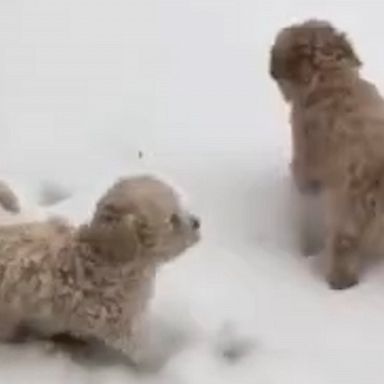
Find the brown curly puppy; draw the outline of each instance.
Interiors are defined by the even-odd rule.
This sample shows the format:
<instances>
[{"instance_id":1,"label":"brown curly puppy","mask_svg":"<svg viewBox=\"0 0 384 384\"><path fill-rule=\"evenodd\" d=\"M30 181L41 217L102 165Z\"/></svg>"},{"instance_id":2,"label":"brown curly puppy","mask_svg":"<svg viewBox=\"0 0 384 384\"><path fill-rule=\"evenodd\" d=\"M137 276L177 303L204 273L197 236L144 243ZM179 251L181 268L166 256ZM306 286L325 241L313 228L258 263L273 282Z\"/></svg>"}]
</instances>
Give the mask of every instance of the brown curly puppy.
<instances>
[{"instance_id":1,"label":"brown curly puppy","mask_svg":"<svg viewBox=\"0 0 384 384\"><path fill-rule=\"evenodd\" d=\"M77 228L72 227L59 220L50 220L42 223L22 224L0 228L0 337L4 340L15 339L25 328L46 337L65 334L81 339L96 339L125 354L134 362L139 364L143 358L138 336L144 312L148 303L157 268L161 264L179 255L199 240L199 221L180 206L179 199L172 188L160 181L151 177L142 176L123 179L117 182L98 202L94 216L90 223Z\"/></svg>"},{"instance_id":2,"label":"brown curly puppy","mask_svg":"<svg viewBox=\"0 0 384 384\"><path fill-rule=\"evenodd\" d=\"M329 284L335 289L343 289L355 285L358 281L362 251L376 242L383 235L384 200L384 102L374 85L361 78L359 71L361 63L352 46L345 36L325 21L310 20L283 29L278 35L271 51L270 73L277 83L284 97L292 105L291 116L293 147L292 171L298 188L302 191L310 191L318 188L324 192L327 215L327 255L329 255Z\"/></svg>"}]
</instances>

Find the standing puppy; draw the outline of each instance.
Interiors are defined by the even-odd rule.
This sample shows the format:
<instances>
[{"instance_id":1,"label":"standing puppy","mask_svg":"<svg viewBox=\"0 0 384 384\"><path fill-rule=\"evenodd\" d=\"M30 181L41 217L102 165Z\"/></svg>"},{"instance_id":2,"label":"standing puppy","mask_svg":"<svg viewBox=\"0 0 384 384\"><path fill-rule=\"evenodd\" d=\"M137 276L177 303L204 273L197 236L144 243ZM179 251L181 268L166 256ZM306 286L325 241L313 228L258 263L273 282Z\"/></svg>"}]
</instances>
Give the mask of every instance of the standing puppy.
<instances>
[{"instance_id":1,"label":"standing puppy","mask_svg":"<svg viewBox=\"0 0 384 384\"><path fill-rule=\"evenodd\" d=\"M344 34L325 21L310 20L284 29L279 33L271 50L270 67L270 74L277 83L285 99L291 106L291 119L293 146L292 172L297 186L301 192L320 190L324 192L326 204L327 228L328 282L333 289L345 289L358 283L362 252L368 245L372 246L384 233L384 102L374 85L361 78L359 71L361 63L352 46Z\"/></svg>"},{"instance_id":2,"label":"standing puppy","mask_svg":"<svg viewBox=\"0 0 384 384\"><path fill-rule=\"evenodd\" d=\"M151 293L156 271L161 264L178 256L199 240L199 220L183 209L176 194L171 187L156 179L144 176L122 179L109 189L97 204L93 219L89 223L77 229L57 220L38 223L16 225L0 228L0 338L12 339L23 329L48 337L61 334L69 335L83 340L96 339L117 350L121 351L137 364L141 364L146 359L142 352L140 335L146 334L147 330L142 330L143 318Z\"/></svg>"}]
</instances>

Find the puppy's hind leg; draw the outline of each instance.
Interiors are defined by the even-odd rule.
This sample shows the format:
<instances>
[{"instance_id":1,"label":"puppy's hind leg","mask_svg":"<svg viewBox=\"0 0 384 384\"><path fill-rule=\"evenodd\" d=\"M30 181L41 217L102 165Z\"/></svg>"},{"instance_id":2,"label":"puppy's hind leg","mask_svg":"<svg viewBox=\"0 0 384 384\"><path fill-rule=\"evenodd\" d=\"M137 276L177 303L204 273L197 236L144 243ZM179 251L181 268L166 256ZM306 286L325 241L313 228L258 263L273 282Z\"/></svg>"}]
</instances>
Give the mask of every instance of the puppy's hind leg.
<instances>
[{"instance_id":1,"label":"puppy's hind leg","mask_svg":"<svg viewBox=\"0 0 384 384\"><path fill-rule=\"evenodd\" d=\"M147 321L140 316L136 321L119 321L107 322L92 335L94 339L102 343L107 347L116 352L123 355L124 359L131 366L138 371L145 372L153 372L159 369L164 362L164 358L155 347L153 339L153 334L151 329L147 328Z\"/></svg>"},{"instance_id":2,"label":"puppy's hind leg","mask_svg":"<svg viewBox=\"0 0 384 384\"><path fill-rule=\"evenodd\" d=\"M328 280L330 287L337 290L346 289L358 284L361 261L362 244L366 230L373 220L372 212L366 209L365 203L362 196L355 195L353 199L348 193L343 193L336 196L331 196L328 205L328 213L329 217L327 241L327 253L329 265Z\"/></svg>"}]
</instances>

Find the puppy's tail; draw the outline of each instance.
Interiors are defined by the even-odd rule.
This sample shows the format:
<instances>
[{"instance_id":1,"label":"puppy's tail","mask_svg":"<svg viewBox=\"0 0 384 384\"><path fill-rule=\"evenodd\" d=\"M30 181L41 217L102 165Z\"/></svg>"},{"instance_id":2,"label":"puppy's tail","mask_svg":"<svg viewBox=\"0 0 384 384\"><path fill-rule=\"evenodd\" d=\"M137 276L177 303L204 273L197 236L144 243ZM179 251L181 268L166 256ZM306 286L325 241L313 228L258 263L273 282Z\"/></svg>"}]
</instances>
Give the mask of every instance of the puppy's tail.
<instances>
[{"instance_id":1,"label":"puppy's tail","mask_svg":"<svg viewBox=\"0 0 384 384\"><path fill-rule=\"evenodd\" d=\"M0 204L3 209L11 213L19 213L20 211L20 204L19 200L15 194L5 182L0 180Z\"/></svg>"}]
</instances>

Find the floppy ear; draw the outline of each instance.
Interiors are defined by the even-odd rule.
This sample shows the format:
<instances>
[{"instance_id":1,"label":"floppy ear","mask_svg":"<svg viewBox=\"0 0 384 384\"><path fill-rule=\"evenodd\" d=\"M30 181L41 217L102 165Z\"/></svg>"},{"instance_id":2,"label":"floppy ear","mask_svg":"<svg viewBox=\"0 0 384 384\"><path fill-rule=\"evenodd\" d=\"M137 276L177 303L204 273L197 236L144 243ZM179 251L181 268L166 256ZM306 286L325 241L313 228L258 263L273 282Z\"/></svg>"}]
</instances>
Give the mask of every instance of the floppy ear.
<instances>
[{"instance_id":1,"label":"floppy ear","mask_svg":"<svg viewBox=\"0 0 384 384\"><path fill-rule=\"evenodd\" d=\"M282 79L294 81L305 82L309 81L313 73L313 68L312 61L304 54L298 50L291 52L286 52L285 54L281 54L277 53L276 48L272 48L270 58L270 74L273 78L277 80Z\"/></svg>"},{"instance_id":2,"label":"floppy ear","mask_svg":"<svg viewBox=\"0 0 384 384\"><path fill-rule=\"evenodd\" d=\"M286 80L302 82L307 82L313 74L313 54L310 42L305 40L294 44L290 47L286 42L287 47L282 43L286 38L292 32L292 28L287 28L283 30L275 43L272 47L270 53L269 71L272 78L279 80L285 79Z\"/></svg>"},{"instance_id":3,"label":"floppy ear","mask_svg":"<svg viewBox=\"0 0 384 384\"><path fill-rule=\"evenodd\" d=\"M362 64L362 62L356 53L353 47L346 34L339 34L338 37L339 44L339 48L341 52L345 59L349 60L351 64L355 67L360 67Z\"/></svg>"},{"instance_id":4,"label":"floppy ear","mask_svg":"<svg viewBox=\"0 0 384 384\"><path fill-rule=\"evenodd\" d=\"M284 64L282 58L279 58L276 52L276 48L273 46L270 51L270 55L269 70L270 76L275 79L283 78L285 72L284 68Z\"/></svg>"},{"instance_id":5,"label":"floppy ear","mask_svg":"<svg viewBox=\"0 0 384 384\"><path fill-rule=\"evenodd\" d=\"M313 52L312 63L315 68L329 68L342 62L347 63L352 67L358 68L362 64L347 37L345 33L338 33L332 30L332 37L325 37L319 36L319 43L314 47Z\"/></svg>"},{"instance_id":6,"label":"floppy ear","mask_svg":"<svg viewBox=\"0 0 384 384\"><path fill-rule=\"evenodd\" d=\"M105 257L112 259L115 261L125 261L136 256L140 247L140 242L136 217L132 214L127 214L119 220L108 221L100 220L95 220L88 225L85 225L80 228L79 235L80 240L86 242L91 245L94 249Z\"/></svg>"}]
</instances>

